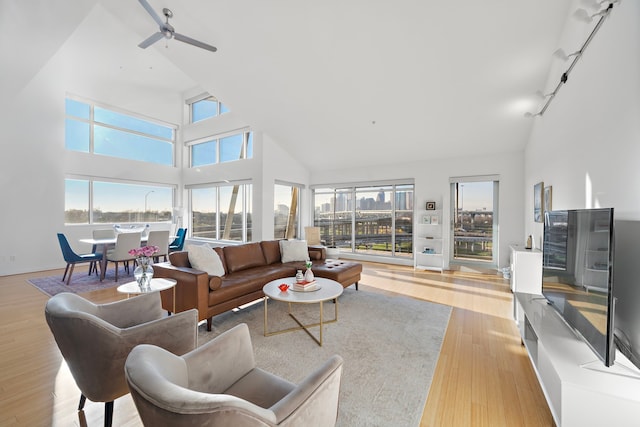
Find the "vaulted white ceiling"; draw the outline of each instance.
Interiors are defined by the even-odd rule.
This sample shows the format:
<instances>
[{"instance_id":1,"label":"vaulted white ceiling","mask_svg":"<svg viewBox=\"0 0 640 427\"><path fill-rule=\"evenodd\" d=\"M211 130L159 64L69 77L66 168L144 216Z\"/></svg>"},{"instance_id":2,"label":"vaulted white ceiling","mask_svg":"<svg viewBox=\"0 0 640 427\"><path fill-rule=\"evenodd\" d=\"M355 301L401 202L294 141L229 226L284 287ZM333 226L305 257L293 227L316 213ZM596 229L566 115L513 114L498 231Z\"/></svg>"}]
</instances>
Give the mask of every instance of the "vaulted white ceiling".
<instances>
[{"instance_id":1,"label":"vaulted white ceiling","mask_svg":"<svg viewBox=\"0 0 640 427\"><path fill-rule=\"evenodd\" d=\"M164 79L160 69L157 81L145 79L146 84L155 84L159 90L185 90L193 83L215 95L255 128L266 133L311 170L339 169L357 165L376 165L523 150L533 123L522 114L533 107L534 91L544 89L555 48L573 1L565 0L459 0L445 1L417 0L323 0L148 0L159 14L164 6L173 10L172 24L178 32L218 47L216 54L172 40L159 42L149 48L170 61L172 70ZM114 49L133 47L158 29L137 0L74 0L38 1L2 0L0 15L0 51L16 52L15 44L23 46L18 57L2 59L2 92L11 95L29 80L90 13L102 13L118 21L113 30L95 25L96 36ZM184 78L175 78L175 67L184 73ZM105 61L111 60L108 55L112 49L105 49Z\"/></svg>"}]
</instances>

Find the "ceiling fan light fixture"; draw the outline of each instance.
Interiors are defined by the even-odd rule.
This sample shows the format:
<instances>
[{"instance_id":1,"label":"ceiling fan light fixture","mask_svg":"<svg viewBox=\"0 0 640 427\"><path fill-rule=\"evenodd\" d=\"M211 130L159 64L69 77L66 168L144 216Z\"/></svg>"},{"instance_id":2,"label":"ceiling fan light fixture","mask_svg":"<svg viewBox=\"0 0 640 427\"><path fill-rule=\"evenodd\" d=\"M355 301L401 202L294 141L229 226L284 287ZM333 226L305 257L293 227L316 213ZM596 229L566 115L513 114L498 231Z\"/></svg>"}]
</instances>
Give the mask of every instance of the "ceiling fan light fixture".
<instances>
[{"instance_id":1,"label":"ceiling fan light fixture","mask_svg":"<svg viewBox=\"0 0 640 427\"><path fill-rule=\"evenodd\" d=\"M174 27L169 23L169 19L174 16L173 12L167 8L163 8L162 12L166 19L165 18L165 23L146 0L138 0L146 11L159 26L159 31L146 39L137 46L144 49L155 43L163 38L167 40L174 39L187 44L207 50L211 52L216 52L217 48L208 44L178 33L176 33Z\"/></svg>"}]
</instances>

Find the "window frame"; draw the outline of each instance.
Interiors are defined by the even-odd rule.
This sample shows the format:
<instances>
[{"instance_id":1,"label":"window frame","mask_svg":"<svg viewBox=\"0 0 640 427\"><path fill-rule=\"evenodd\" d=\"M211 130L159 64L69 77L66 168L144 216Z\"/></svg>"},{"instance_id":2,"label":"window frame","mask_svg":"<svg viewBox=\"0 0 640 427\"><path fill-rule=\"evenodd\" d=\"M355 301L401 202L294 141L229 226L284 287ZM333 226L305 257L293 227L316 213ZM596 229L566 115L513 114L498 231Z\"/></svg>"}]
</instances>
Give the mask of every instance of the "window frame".
<instances>
[{"instance_id":1,"label":"window frame","mask_svg":"<svg viewBox=\"0 0 640 427\"><path fill-rule=\"evenodd\" d=\"M253 220L252 222L253 210L252 200L253 192L253 184L251 180L241 180L239 181L204 183L184 186L187 191L189 219L188 219L191 239L207 242L221 242L236 243L240 242L245 243L252 241L253 233ZM197 232L193 223L193 195L192 191L199 189L215 189L215 238L201 237L194 235ZM221 188L242 186L242 196L240 200L242 213L242 240L224 239L225 224L222 223L221 198ZM234 213L237 212L237 203L234 207Z\"/></svg>"},{"instance_id":2,"label":"window frame","mask_svg":"<svg viewBox=\"0 0 640 427\"><path fill-rule=\"evenodd\" d=\"M248 160L253 158L253 147L250 145L253 144L253 132L248 128L244 128L211 135L189 141L184 144L188 147L189 164L189 168L195 168L239 161ZM240 157L236 159L222 161L221 157L222 153L222 141L226 138L234 137L235 136L241 136L242 142ZM204 163L194 166L194 148L201 144L212 143L212 141L215 145L215 162Z\"/></svg>"},{"instance_id":3,"label":"window frame","mask_svg":"<svg viewBox=\"0 0 640 427\"><path fill-rule=\"evenodd\" d=\"M152 182L144 182L129 180L123 180L104 177L73 175L67 175L64 177L65 185L65 193L64 226L71 226L122 223L167 223L172 221L173 213L173 207L175 204L178 185L164 184ZM102 183L112 183L126 185L162 188L171 190L171 206L168 210L171 215L167 220L155 221L150 221L145 218L133 221L96 222L94 217L95 197L95 182ZM67 188L66 184L67 180L82 181L88 182L88 222L75 223L66 221L67 209ZM135 213L139 216L141 214ZM147 200L145 199L145 205Z\"/></svg>"},{"instance_id":4,"label":"window frame","mask_svg":"<svg viewBox=\"0 0 640 427\"><path fill-rule=\"evenodd\" d=\"M413 245L413 227L408 238L403 240L410 242L410 252L396 251L397 232L396 223L398 209L397 202L397 191L406 191L410 188L414 195L411 201L411 227L415 216L415 183L411 180L397 180L399 181L363 182L352 184L324 185L315 185L311 187L312 191L313 221L315 226L319 226L316 198L317 195L333 195L332 199L333 213L334 219L336 214L337 195L347 196L340 202L345 204L347 209L341 212L350 213L350 247L341 249L348 249L349 254L408 260L415 252ZM390 201L391 241L391 248L388 255L384 253L375 254L359 252L356 246L358 214L360 209L357 197L358 193L369 192L373 189L378 189L382 187L391 189ZM329 244L335 243L335 224L333 230L333 236L321 236ZM346 232L339 235L347 236ZM336 222L335 218L332 223Z\"/></svg>"},{"instance_id":5,"label":"window frame","mask_svg":"<svg viewBox=\"0 0 640 427\"><path fill-rule=\"evenodd\" d=\"M89 107L89 117L85 118L69 114L65 106L65 149L71 151L83 152L88 154L112 157L119 159L141 161L147 163L176 167L176 145L178 125L170 123L121 108L67 93L64 100L70 100L84 104ZM110 130L148 139L171 144L171 158L170 163L158 162L152 162L142 159L116 156L109 154L95 153L95 130L96 126ZM100 121L96 121L95 114L95 108L97 108L166 128L171 129L171 138L167 138L153 134L127 128ZM66 147L66 125L69 120L81 123L86 123L89 127L89 146L87 151L70 149Z\"/></svg>"},{"instance_id":6,"label":"window frame","mask_svg":"<svg viewBox=\"0 0 640 427\"><path fill-rule=\"evenodd\" d=\"M214 96L207 93L203 93L188 99L184 101L188 108L188 123L191 124L196 123L207 120L216 118L230 111L223 103ZM210 116L199 119L194 121L194 105L199 102L209 100L215 101L216 105L216 110L215 115Z\"/></svg>"}]
</instances>

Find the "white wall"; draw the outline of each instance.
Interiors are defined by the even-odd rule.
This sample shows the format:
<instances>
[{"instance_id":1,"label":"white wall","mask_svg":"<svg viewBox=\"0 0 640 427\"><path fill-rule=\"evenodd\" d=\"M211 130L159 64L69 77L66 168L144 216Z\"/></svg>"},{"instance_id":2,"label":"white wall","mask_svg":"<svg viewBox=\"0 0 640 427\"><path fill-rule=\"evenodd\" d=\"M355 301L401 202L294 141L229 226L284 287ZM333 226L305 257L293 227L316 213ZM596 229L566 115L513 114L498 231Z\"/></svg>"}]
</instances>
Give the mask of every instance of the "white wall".
<instances>
[{"instance_id":1,"label":"white wall","mask_svg":"<svg viewBox=\"0 0 640 427\"><path fill-rule=\"evenodd\" d=\"M613 207L615 218L640 219L640 104L640 1L625 1L615 6L570 75L569 79L552 102L544 116L536 118L531 138L525 151L525 214L526 234L533 234L537 245L541 244L542 224L533 222L533 184L541 181L553 187L553 209L569 209L599 207ZM561 45L568 53L580 47L596 23L585 24L568 17ZM568 64L556 64L548 88L554 87Z\"/></svg>"},{"instance_id":2,"label":"white wall","mask_svg":"<svg viewBox=\"0 0 640 427\"><path fill-rule=\"evenodd\" d=\"M392 180L408 178L415 180L415 197L416 209L421 209L427 200L434 200L440 203L443 210L443 231L446 236L450 222L449 208L450 204L450 194L449 177L456 177L486 175L498 175L500 180L499 199L499 267L507 266L509 254L508 248L509 244L524 244L523 223L522 213L524 204L524 196L522 192L523 178L523 156L520 152L482 157L463 157L452 159L441 159L431 162L408 162L403 164L365 167L354 164L353 168L320 172L312 174L311 181L314 185L325 184L354 183L372 181Z\"/></svg>"},{"instance_id":3,"label":"white wall","mask_svg":"<svg viewBox=\"0 0 640 427\"><path fill-rule=\"evenodd\" d=\"M128 30L97 5L66 42L18 93L12 103L1 111L3 139L0 149L0 199L2 203L0 222L4 244L0 248L0 275L4 275L63 267L64 263L56 237L56 232L65 232L73 248L79 251L87 251L91 248L78 244L77 239L91 236L91 226L64 226L64 181L66 174L106 176L129 180L180 184L180 169L172 167L149 165L145 163L65 151L64 145L65 97L68 92L176 124L182 121L181 91L161 90L153 84L157 80L162 83L160 72L182 85L195 85L180 75L172 64L158 56L137 53L135 44L129 48L123 45L109 46L105 40ZM104 56L111 57L109 64L105 64ZM154 64L156 71L149 69L147 64ZM114 65L113 58L122 60ZM106 33L94 29L105 29Z\"/></svg>"}]
</instances>

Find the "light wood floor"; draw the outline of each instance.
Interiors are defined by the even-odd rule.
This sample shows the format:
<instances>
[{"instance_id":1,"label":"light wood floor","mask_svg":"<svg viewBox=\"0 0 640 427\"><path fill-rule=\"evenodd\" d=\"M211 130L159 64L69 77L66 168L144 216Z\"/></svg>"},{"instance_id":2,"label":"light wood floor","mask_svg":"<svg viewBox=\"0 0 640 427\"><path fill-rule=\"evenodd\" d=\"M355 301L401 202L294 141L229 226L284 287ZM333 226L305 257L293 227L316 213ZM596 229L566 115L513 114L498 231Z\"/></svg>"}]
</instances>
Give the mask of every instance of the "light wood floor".
<instances>
[{"instance_id":1,"label":"light wood floor","mask_svg":"<svg viewBox=\"0 0 640 427\"><path fill-rule=\"evenodd\" d=\"M511 316L512 295L505 280L497 276L450 273L441 274L415 271L411 268L364 262L361 290L398 293L452 306L453 310L420 426L552 426L552 418ZM104 404L88 402L83 412L77 412L79 392L59 352L45 321L43 311L47 296L24 281L30 277L63 274L61 270L0 277L0 426L102 426ZM141 426L140 419L128 394L115 402L114 426ZM88 293L83 296L100 303L124 298L112 288Z\"/></svg>"}]
</instances>

